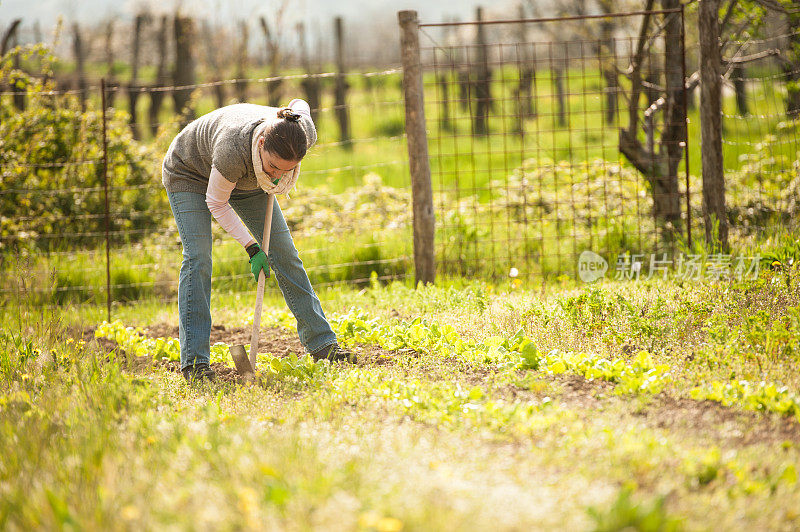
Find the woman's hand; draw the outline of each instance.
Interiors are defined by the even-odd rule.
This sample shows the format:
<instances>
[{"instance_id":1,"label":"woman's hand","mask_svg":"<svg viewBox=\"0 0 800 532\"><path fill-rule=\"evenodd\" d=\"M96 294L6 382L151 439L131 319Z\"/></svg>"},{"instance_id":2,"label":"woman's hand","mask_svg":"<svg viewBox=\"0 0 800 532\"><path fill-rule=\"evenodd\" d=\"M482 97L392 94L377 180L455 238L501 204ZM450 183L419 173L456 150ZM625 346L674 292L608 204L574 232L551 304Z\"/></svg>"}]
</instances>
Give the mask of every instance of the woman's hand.
<instances>
[{"instance_id":1,"label":"woman's hand","mask_svg":"<svg viewBox=\"0 0 800 532\"><path fill-rule=\"evenodd\" d=\"M269 277L269 269L267 256L257 243L254 243L245 248L250 256L250 268L256 282L258 281L259 273L263 268L265 277Z\"/></svg>"}]
</instances>

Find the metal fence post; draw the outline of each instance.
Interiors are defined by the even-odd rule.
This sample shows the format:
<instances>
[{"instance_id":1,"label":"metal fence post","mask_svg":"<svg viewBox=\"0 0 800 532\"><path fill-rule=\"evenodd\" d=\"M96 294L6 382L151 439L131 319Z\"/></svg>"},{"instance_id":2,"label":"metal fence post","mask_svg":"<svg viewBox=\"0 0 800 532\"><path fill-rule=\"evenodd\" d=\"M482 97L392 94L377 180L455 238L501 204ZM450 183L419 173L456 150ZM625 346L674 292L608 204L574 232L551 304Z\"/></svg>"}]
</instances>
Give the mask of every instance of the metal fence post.
<instances>
[{"instance_id":1,"label":"metal fence post","mask_svg":"<svg viewBox=\"0 0 800 532\"><path fill-rule=\"evenodd\" d=\"M415 275L416 283L433 283L435 276L434 241L435 223L425 117L423 79L419 42L419 25L416 11L408 10L397 13L401 30L401 51L403 71L403 86L405 106L405 124L412 188Z\"/></svg>"},{"instance_id":2,"label":"metal fence post","mask_svg":"<svg viewBox=\"0 0 800 532\"><path fill-rule=\"evenodd\" d=\"M108 160L107 153L108 149L107 134L106 87L105 77L101 81L102 128L103 144L103 176L105 207L105 236L106 258L106 279L107 301L107 321L111 322L111 303L112 297L111 290L110 267L110 241L109 230L110 220L108 186Z\"/></svg>"}]
</instances>

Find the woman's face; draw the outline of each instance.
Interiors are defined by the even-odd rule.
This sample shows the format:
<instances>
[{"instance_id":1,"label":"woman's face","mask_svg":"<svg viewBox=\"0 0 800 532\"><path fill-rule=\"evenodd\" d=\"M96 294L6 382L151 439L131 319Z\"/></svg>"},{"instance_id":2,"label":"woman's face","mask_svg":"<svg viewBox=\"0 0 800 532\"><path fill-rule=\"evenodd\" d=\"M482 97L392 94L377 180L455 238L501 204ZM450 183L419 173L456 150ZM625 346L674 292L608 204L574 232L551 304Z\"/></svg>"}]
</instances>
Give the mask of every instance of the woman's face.
<instances>
[{"instance_id":1,"label":"woman's face","mask_svg":"<svg viewBox=\"0 0 800 532\"><path fill-rule=\"evenodd\" d=\"M292 172L299 163L299 161L287 161L268 151L264 146L264 137L259 138L259 152L263 170L273 182L277 182L286 172Z\"/></svg>"}]
</instances>

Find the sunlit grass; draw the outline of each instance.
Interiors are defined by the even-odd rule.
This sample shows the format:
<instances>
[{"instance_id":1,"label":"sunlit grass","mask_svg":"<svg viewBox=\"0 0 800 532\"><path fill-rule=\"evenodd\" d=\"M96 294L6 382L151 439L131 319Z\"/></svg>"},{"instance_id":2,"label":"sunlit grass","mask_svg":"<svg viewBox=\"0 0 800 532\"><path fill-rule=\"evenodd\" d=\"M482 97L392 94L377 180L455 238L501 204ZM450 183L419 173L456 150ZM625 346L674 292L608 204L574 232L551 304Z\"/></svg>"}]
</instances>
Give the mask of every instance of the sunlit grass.
<instances>
[{"instance_id":1,"label":"sunlit grass","mask_svg":"<svg viewBox=\"0 0 800 532\"><path fill-rule=\"evenodd\" d=\"M793 269L786 283L784 272L765 272L760 280L744 284L685 284L658 281L538 287L514 283L496 285L459 279L415 290L400 283L355 291L339 286L320 290L324 306L345 342L356 329L359 343L410 342L416 352L390 353L391 363L373 366L321 365L318 378L297 380L291 368L258 386L187 387L179 375L154 368L128 369L131 353L108 356L92 343L80 343L64 326L95 325L104 318L104 309L83 307L73 312L5 308L0 346L0 462L6 482L1 484L0 522L12 528L80 526L86 528L159 527L169 523L190 527L369 529L589 529L607 522L631 526L642 519L668 526L712 526L707 505L714 503L713 525L725 528L792 528L798 518L797 446L784 436L779 412L751 418L737 402L717 410L688 398L692 384L756 378L800 388L792 351L766 352L770 340L751 336L754 301L775 322L799 304ZM551 362L537 369L514 369L500 341L522 330L543 355L552 349L634 361L638 349L647 350L655 363L668 365L671 380L664 392L640 390L611 393L618 385L602 376L575 388ZM114 307L114 317L132 326L176 322L173 305L135 303ZM219 293L213 299L215 323L246 327L253 296ZM273 293L267 298L264 325L292 326L280 297ZM354 306L376 318L353 330ZM789 328L787 336L781 346L795 345L800 331ZM759 430L759 439L740 439L735 431ZM407 325L416 316L427 329ZM636 310L626 314L621 297Z\"/></svg>"}]
</instances>

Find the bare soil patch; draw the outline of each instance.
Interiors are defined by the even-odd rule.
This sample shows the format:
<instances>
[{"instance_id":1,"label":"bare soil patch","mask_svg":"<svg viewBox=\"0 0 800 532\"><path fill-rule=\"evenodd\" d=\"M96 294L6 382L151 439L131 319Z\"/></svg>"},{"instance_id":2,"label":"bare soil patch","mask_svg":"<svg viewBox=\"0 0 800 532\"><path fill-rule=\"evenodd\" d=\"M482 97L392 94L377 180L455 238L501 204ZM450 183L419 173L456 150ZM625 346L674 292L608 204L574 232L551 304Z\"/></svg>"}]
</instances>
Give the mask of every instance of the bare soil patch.
<instances>
[{"instance_id":1,"label":"bare soil patch","mask_svg":"<svg viewBox=\"0 0 800 532\"><path fill-rule=\"evenodd\" d=\"M259 353L269 353L279 357L283 357L293 354L301 355L306 352L299 339L296 332L278 327L260 327ZM211 344L222 342L230 345L243 344L249 344L251 339L251 330L240 327L227 327L223 325L216 325L212 327L210 340ZM396 358L397 354L383 349L377 346L365 345L358 345L351 349L357 356L359 365L380 365L390 363ZM143 328L143 333L154 338L163 337L178 337L178 327L162 323Z\"/></svg>"},{"instance_id":2,"label":"bare soil patch","mask_svg":"<svg viewBox=\"0 0 800 532\"><path fill-rule=\"evenodd\" d=\"M699 401L688 398L678 398L662 393L653 397L651 402L644 409L631 411L631 415L645 420L649 425L674 431L685 431L703 437L711 437L734 446L745 446L763 443L781 443L785 441L800 443L800 424L792 418L775 413L763 413L724 406L717 402L705 400Z\"/></svg>"},{"instance_id":3,"label":"bare soil patch","mask_svg":"<svg viewBox=\"0 0 800 532\"><path fill-rule=\"evenodd\" d=\"M258 353L268 353L282 358L293 353L299 355L305 354L305 350L295 332L277 327L261 327ZM397 354L385 350L377 346L359 345L351 349L357 356L359 365L372 366L392 363L396 360ZM211 331L210 344L221 342L231 345L250 343L251 330L240 327L227 327L223 325L214 325ZM126 369L137 373L153 367L160 368L171 372L180 373L180 363L176 361L156 360L146 356L139 357L124 357ZM105 352L116 350L118 354L125 355L124 351L115 341L105 338L95 338L96 327L92 326L87 328L75 328L68 331L69 336L89 342L94 342ZM163 323L142 328L142 332L147 336L153 338L177 338L179 334L178 326ZM220 363L212 363L211 366L217 374L217 379L222 382L243 382L234 369Z\"/></svg>"},{"instance_id":4,"label":"bare soil patch","mask_svg":"<svg viewBox=\"0 0 800 532\"><path fill-rule=\"evenodd\" d=\"M634 422L643 423L650 428L667 430L674 433L684 433L689 437L712 441L717 444L733 447L740 447L766 443L780 444L786 441L800 443L800 423L790 417L768 412L756 412L733 407L727 407L712 401L699 401L662 393L649 397L616 396L613 392L615 384L600 380L589 380L577 375L536 375L540 381L555 385L555 395L552 385L541 391L524 390L511 385L501 388L500 393L510 398L534 398L541 400L544 396L552 394L553 399L569 408L585 411L609 411L620 415L619 423Z\"/></svg>"},{"instance_id":5,"label":"bare soil patch","mask_svg":"<svg viewBox=\"0 0 800 532\"><path fill-rule=\"evenodd\" d=\"M695 438L707 439L718 444L737 447L765 443L800 442L800 423L791 418L772 413L762 413L727 407L711 401L700 401L676 397L663 393L644 399L613 395L614 384L600 380L590 381L578 375L556 375L536 374L537 379L548 385L541 390L528 390L511 385L503 386L495 391L509 400L540 400L549 395L555 400L569 408L586 412L611 410L620 414L619 423L638 422L652 428L684 433ZM276 327L262 327L259 352L268 353L281 357L305 352L296 332ZM367 366L396 363L398 356L419 356L407 350L395 353L370 345L360 345L353 348L358 357L358 364ZM211 343L223 342L229 345L250 343L250 329L217 325L211 330ZM156 361L149 357L127 358L127 369L137 373L151 367L159 367L175 373L180 373L180 363L166 360ZM73 338L96 342L104 351L121 350L115 342L104 338L94 339L94 328L72 331ZM162 323L143 328L143 333L150 337L178 337L178 327ZM472 369L459 376L473 386L492 381L493 371ZM235 370L215 362L212 366L221 382L242 382ZM433 378L445 376L441 367L421 368ZM459 364L456 359L446 363Z\"/></svg>"}]
</instances>

